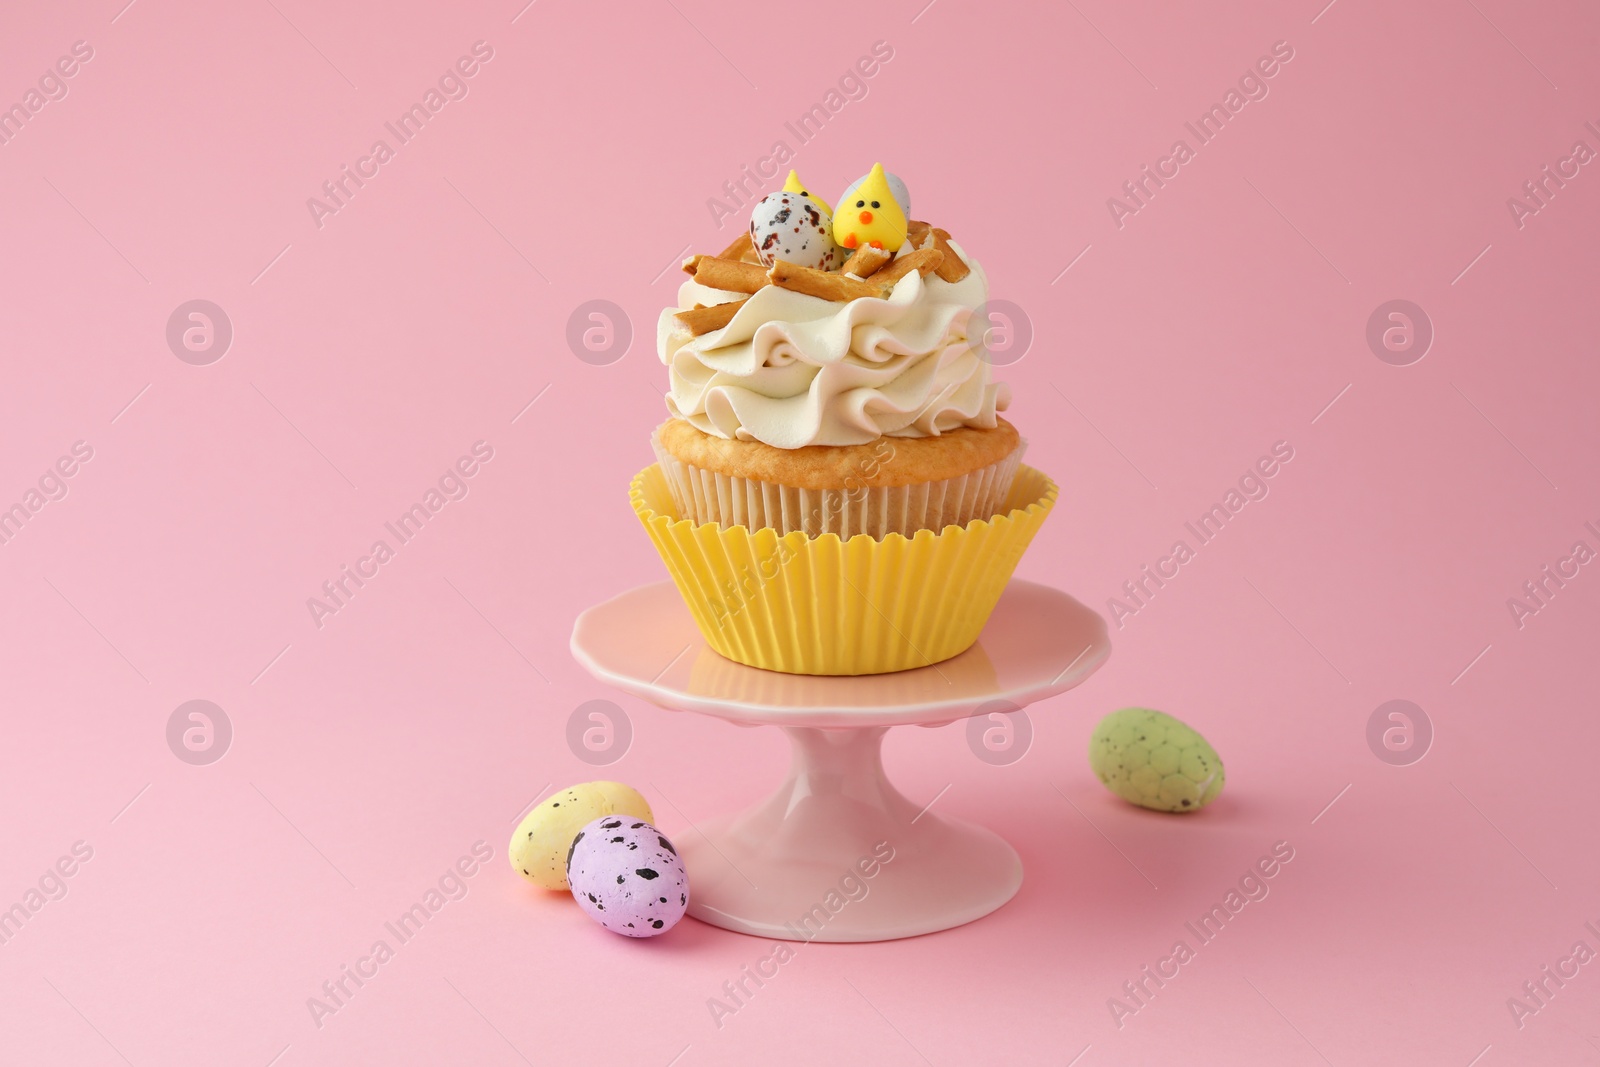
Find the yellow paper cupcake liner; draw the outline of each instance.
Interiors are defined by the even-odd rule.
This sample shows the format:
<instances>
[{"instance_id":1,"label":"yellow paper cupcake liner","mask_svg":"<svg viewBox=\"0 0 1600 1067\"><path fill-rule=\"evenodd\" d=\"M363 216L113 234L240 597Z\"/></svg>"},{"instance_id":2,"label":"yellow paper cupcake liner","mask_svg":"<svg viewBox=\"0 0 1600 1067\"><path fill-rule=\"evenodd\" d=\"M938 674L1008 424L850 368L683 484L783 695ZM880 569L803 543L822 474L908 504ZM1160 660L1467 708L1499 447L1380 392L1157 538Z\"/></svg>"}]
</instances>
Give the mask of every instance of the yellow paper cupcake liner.
<instances>
[{"instance_id":1,"label":"yellow paper cupcake liner","mask_svg":"<svg viewBox=\"0 0 1600 1067\"><path fill-rule=\"evenodd\" d=\"M755 667L797 674L848 675L884 673L926 666L960 654L974 643L1027 547L1056 502L1058 489L1046 475L1024 464L1018 470L1003 512L983 521L879 539L860 534L845 542L833 533L808 538L801 530L779 535L776 531L680 520L665 475L655 463L634 477L629 499L709 645L724 657Z\"/></svg>"}]
</instances>

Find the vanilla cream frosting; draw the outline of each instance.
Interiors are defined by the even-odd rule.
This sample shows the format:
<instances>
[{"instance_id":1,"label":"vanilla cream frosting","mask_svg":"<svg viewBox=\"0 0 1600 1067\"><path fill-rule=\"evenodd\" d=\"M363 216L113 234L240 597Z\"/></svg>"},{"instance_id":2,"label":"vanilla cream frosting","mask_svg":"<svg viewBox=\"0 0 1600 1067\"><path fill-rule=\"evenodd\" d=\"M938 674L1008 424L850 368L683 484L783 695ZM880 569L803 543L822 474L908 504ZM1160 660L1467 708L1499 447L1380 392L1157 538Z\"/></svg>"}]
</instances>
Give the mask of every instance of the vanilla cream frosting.
<instances>
[{"instance_id":1,"label":"vanilla cream frosting","mask_svg":"<svg viewBox=\"0 0 1600 1067\"><path fill-rule=\"evenodd\" d=\"M992 428L1011 398L1007 385L989 381L989 365L967 337L972 312L987 300L986 275L957 245L956 250L973 270L955 283L913 272L896 282L889 298L860 298L843 304L769 285L754 293L723 329L692 338L673 317L677 310L744 299L746 294L708 288L690 279L679 288L678 307L664 310L658 323L658 353L670 370L669 412L709 434L784 448L862 444L883 437L930 437L964 426Z\"/></svg>"}]
</instances>

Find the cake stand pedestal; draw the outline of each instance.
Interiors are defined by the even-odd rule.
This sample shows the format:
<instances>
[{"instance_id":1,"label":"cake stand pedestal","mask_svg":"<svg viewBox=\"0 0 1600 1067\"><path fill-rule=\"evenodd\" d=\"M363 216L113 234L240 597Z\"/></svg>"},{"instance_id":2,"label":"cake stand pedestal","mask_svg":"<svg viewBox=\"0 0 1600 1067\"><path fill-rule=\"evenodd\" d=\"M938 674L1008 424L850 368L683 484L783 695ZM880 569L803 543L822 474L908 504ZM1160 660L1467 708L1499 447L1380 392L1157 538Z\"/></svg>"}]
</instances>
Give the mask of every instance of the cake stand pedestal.
<instances>
[{"instance_id":1,"label":"cake stand pedestal","mask_svg":"<svg viewBox=\"0 0 1600 1067\"><path fill-rule=\"evenodd\" d=\"M904 796L887 780L881 758L882 737L894 725L940 726L976 715L1013 711L1078 685L1105 661L1111 651L1105 624L1093 610L1049 587L1015 579L1006 589L978 641L969 651L936 665L891 674L847 677L792 676L737 664L709 649L671 582L641 587L584 611L575 624L570 648L578 662L601 682L665 708L710 715L744 726L777 725L789 736L793 756L788 778L776 793L747 811L707 821L677 839L692 881L688 915L724 929L781 940L860 942L908 937L963 925L1002 907L1022 884L1022 862L1009 844L984 828L942 816Z\"/></svg>"}]
</instances>

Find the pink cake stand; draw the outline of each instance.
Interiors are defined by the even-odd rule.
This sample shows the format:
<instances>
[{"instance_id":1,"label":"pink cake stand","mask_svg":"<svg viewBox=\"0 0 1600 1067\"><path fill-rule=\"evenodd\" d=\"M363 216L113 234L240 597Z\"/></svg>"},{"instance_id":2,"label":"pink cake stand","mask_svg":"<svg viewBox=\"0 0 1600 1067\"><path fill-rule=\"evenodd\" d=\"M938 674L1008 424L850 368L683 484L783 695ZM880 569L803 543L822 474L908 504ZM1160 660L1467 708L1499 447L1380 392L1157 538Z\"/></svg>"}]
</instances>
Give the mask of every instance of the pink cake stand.
<instances>
[{"instance_id":1,"label":"pink cake stand","mask_svg":"<svg viewBox=\"0 0 1600 1067\"><path fill-rule=\"evenodd\" d=\"M789 735L794 756L787 780L775 794L744 813L710 820L677 840L692 882L688 914L712 925L765 938L846 942L889 940L947 929L976 920L1007 903L1021 885L1022 863L1010 844L983 828L939 815L899 793L887 779L881 759L882 738L891 726L940 726L978 714L1014 710L1077 686L1105 661L1111 651L1105 624L1095 612L1058 590L1017 579L1008 586L976 645L958 657L927 667L885 675L838 677L789 675L736 664L708 648L672 583L643 586L587 610L575 621L572 654L597 680L668 709L712 715L740 725L777 725Z\"/></svg>"}]
</instances>

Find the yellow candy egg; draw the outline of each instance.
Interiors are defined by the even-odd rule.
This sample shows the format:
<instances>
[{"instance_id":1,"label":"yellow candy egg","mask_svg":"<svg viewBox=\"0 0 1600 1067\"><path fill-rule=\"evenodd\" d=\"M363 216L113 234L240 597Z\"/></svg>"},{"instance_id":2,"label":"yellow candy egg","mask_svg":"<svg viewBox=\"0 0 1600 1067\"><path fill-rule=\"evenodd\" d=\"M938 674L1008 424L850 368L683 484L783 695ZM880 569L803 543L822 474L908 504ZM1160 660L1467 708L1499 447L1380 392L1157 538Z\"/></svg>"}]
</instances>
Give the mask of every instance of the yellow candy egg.
<instances>
[{"instance_id":1,"label":"yellow candy egg","mask_svg":"<svg viewBox=\"0 0 1600 1067\"><path fill-rule=\"evenodd\" d=\"M648 804L638 792L624 784L612 781L595 781L576 785L559 791L532 809L514 831L508 849L509 862L519 875L546 889L567 889L566 859L574 839L587 824L603 816L619 814L653 823L654 817Z\"/></svg>"}]
</instances>

